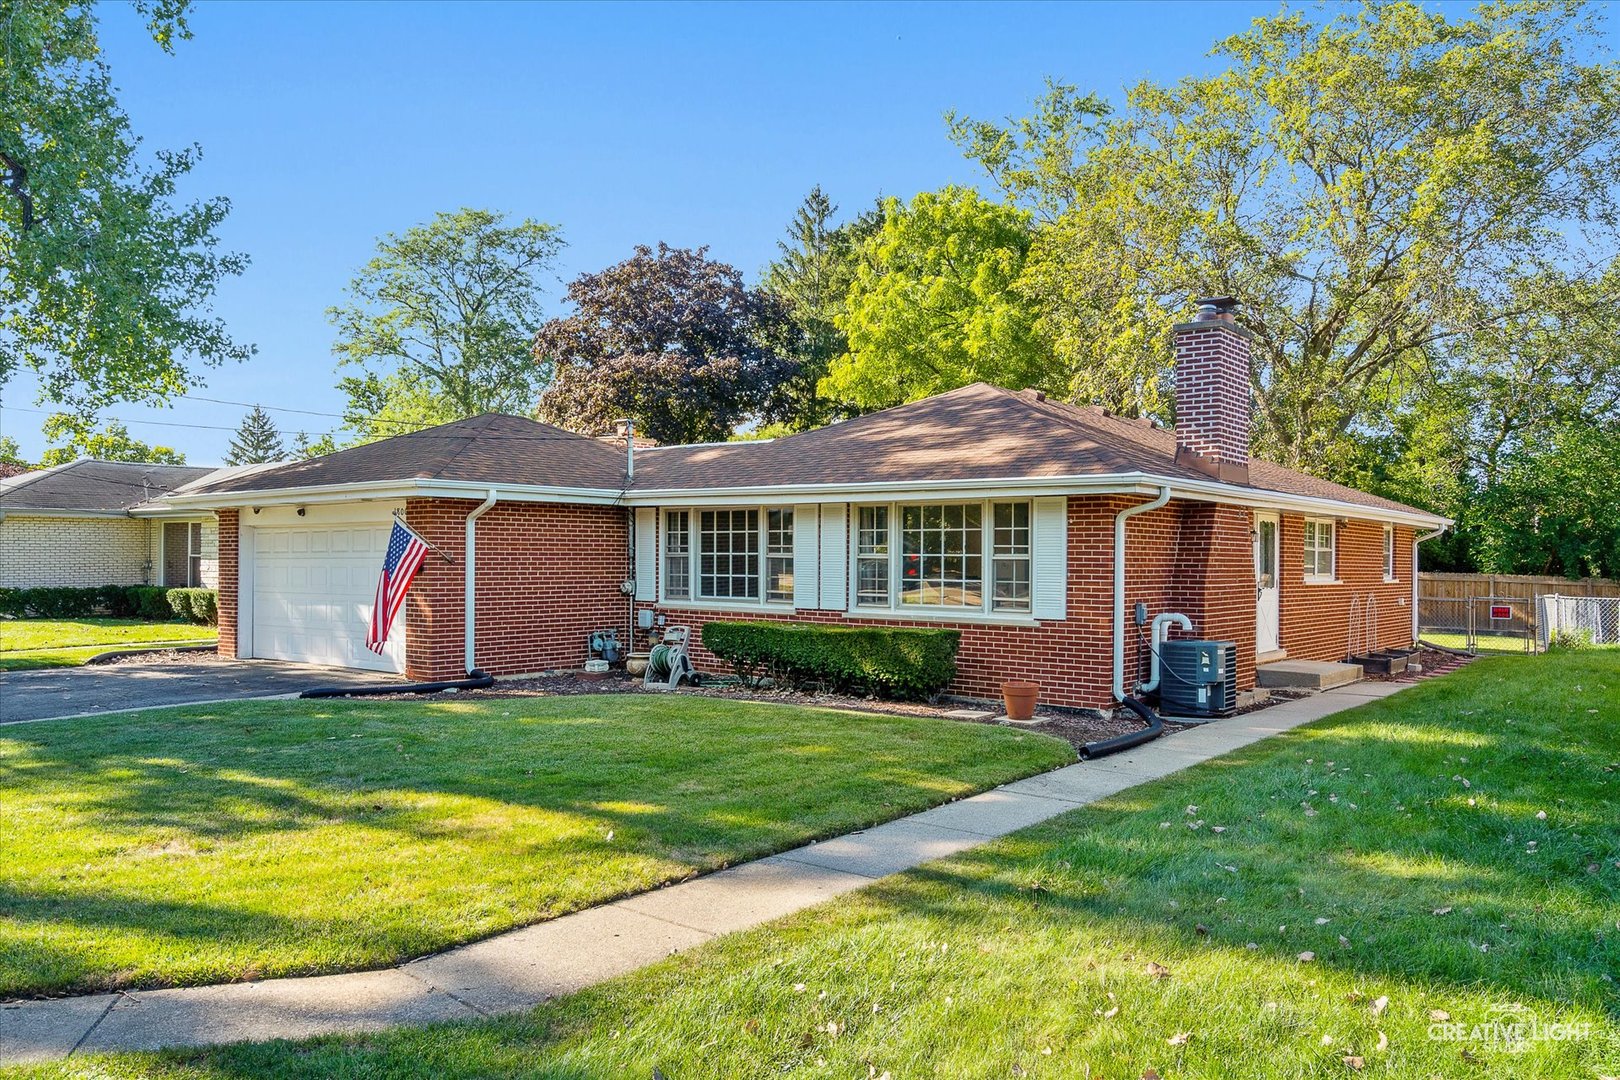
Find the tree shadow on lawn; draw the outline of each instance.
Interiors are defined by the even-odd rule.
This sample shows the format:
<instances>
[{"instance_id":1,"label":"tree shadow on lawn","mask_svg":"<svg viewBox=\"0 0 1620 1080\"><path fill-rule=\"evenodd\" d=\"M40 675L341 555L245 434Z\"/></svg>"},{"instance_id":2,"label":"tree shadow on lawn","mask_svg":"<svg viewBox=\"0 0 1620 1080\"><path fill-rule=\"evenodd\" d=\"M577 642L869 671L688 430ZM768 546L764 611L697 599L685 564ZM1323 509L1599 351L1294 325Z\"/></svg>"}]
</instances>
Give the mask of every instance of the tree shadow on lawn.
<instances>
[{"instance_id":1,"label":"tree shadow on lawn","mask_svg":"<svg viewBox=\"0 0 1620 1080\"><path fill-rule=\"evenodd\" d=\"M316 966L331 971L401 960L894 817L996 782L1061 764L1055 753L1030 754L1040 740L1019 741L1027 767L998 766L980 730L948 729L957 750L930 754L911 720L849 718L830 712L821 726L766 706L729 710L726 724L692 728L681 712L713 705L643 706L640 715L580 715L578 698L552 702L532 716L508 703L469 707L419 706L411 711L345 703L288 721L261 707L167 718L110 739L36 728L0 733L0 780L19 807L55 799L65 808L26 874L0 869L11 890L3 910L15 924L38 927L38 960L51 972L73 966L53 956L52 927L89 943L115 929L161 941L265 940L259 954L165 978L159 964L125 985L155 986L316 969L279 960L288 941L319 941L359 957ZM367 903L431 903L432 918L367 921ZM334 859L362 863L367 874L319 876ZM7 993L68 988L35 978L5 985ZM101 989L82 963L72 989ZM433 896L402 877L414 874L432 884ZM268 901L277 912L286 918L260 918ZM284 882L285 901L265 894Z\"/></svg>"},{"instance_id":2,"label":"tree shadow on lawn","mask_svg":"<svg viewBox=\"0 0 1620 1080\"><path fill-rule=\"evenodd\" d=\"M368 824L433 839L459 827L408 813L410 796L452 795L591 817L604 824L634 826L655 815L676 815L677 831L703 837L742 825L797 834L791 812L822 804L833 807L859 792L891 791L887 804L928 806L984 785L977 777L1007 773L979 755L930 753L942 733L966 748L982 731L940 721L940 728L916 730L916 719L824 714L835 721L819 731L783 730L781 709L727 702L733 720L724 728L693 734L675 721L655 729L642 717L490 716L501 705L472 706L487 715L445 717L468 706L427 704L401 719L398 709L338 702L319 714L288 719L246 713L196 716L149 723L145 736L75 741L41 729L0 732L0 784L17 791L42 781L73 788L72 810L110 831L173 831L208 840L292 830L362 815ZM1038 759L1018 776L1064 763L1055 756ZM408 800L404 807L372 803L394 791ZM559 711L582 699L536 699ZM890 817L880 810L852 827Z\"/></svg>"}]
</instances>

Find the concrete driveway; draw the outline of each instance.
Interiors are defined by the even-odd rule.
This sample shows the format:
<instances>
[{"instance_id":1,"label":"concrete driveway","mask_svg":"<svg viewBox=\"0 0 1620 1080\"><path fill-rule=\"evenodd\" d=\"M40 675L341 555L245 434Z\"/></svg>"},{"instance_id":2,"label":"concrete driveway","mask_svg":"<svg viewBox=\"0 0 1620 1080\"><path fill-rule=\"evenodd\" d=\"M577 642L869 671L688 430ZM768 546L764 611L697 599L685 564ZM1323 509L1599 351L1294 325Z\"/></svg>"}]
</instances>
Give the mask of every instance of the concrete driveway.
<instances>
[{"instance_id":1,"label":"concrete driveway","mask_svg":"<svg viewBox=\"0 0 1620 1080\"><path fill-rule=\"evenodd\" d=\"M130 662L112 665L0 673L0 724L103 712L227 699L293 694L318 686L362 686L404 681L403 676L260 660L230 661L206 660L151 663Z\"/></svg>"}]
</instances>

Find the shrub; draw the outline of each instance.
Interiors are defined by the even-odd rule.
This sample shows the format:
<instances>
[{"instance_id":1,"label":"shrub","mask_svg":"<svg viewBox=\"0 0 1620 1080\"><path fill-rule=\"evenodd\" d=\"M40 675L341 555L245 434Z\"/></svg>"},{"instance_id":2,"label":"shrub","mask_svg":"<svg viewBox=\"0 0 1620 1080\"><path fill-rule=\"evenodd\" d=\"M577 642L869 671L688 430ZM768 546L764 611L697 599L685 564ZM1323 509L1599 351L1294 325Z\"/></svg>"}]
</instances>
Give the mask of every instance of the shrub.
<instances>
[{"instance_id":1,"label":"shrub","mask_svg":"<svg viewBox=\"0 0 1620 1080\"><path fill-rule=\"evenodd\" d=\"M109 585L99 588L99 608L111 617L124 618L131 617L137 614L137 602L131 592L132 586L116 585Z\"/></svg>"},{"instance_id":2,"label":"shrub","mask_svg":"<svg viewBox=\"0 0 1620 1080\"><path fill-rule=\"evenodd\" d=\"M740 678L754 685L765 675L790 688L819 688L902 699L927 699L940 693L955 676L959 631L949 629L842 626L781 622L741 622L715 621L704 624L701 632L702 644L715 655L730 663Z\"/></svg>"},{"instance_id":3,"label":"shrub","mask_svg":"<svg viewBox=\"0 0 1620 1080\"><path fill-rule=\"evenodd\" d=\"M165 601L175 617L205 625L213 625L217 620L217 594L214 590L203 588L175 588L165 591Z\"/></svg>"},{"instance_id":4,"label":"shrub","mask_svg":"<svg viewBox=\"0 0 1620 1080\"><path fill-rule=\"evenodd\" d=\"M168 589L158 586L105 585L98 587L45 587L0 589L0 616L16 618L70 619L101 615L124 618L134 617L152 621L167 621L176 617L210 626L217 622L217 592L209 589Z\"/></svg>"},{"instance_id":5,"label":"shrub","mask_svg":"<svg viewBox=\"0 0 1620 1080\"><path fill-rule=\"evenodd\" d=\"M130 586L128 590L133 616L151 621L166 621L174 617L173 610L167 599L167 590L160 586Z\"/></svg>"}]
</instances>

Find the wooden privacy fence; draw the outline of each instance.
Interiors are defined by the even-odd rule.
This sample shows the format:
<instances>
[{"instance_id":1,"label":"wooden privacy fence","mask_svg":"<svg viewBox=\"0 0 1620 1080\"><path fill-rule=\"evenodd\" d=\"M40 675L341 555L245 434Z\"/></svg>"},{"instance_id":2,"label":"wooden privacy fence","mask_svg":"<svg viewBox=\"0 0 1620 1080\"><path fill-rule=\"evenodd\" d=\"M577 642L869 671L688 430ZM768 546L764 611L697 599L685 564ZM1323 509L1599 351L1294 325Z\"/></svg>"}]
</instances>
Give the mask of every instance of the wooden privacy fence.
<instances>
[{"instance_id":1,"label":"wooden privacy fence","mask_svg":"<svg viewBox=\"0 0 1620 1080\"><path fill-rule=\"evenodd\" d=\"M1419 573L1418 616L1420 637L1444 645L1479 651L1536 652L1546 641L1539 624L1547 607L1542 598L1548 596L1620 598L1620 581L1594 578L1575 580L1549 576L1445 573Z\"/></svg>"},{"instance_id":2,"label":"wooden privacy fence","mask_svg":"<svg viewBox=\"0 0 1620 1080\"><path fill-rule=\"evenodd\" d=\"M1470 574L1468 573L1419 573L1420 597L1459 599L1492 596L1521 599L1529 601L1546 594L1577 596L1620 596L1620 580L1590 578L1574 580L1552 576Z\"/></svg>"}]
</instances>

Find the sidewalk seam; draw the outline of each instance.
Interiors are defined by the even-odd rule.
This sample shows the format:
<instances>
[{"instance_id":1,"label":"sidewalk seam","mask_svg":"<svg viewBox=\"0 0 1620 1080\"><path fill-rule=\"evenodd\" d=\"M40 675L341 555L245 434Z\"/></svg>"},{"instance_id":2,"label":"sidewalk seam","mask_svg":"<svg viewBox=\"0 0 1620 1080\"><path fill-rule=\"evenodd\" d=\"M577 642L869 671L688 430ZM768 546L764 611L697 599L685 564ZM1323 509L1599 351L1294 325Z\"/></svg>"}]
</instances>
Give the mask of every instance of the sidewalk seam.
<instances>
[{"instance_id":1,"label":"sidewalk seam","mask_svg":"<svg viewBox=\"0 0 1620 1080\"><path fill-rule=\"evenodd\" d=\"M431 991L440 993L477 1014L487 1018L493 1015L484 1009L462 998L457 994L422 977L413 971L409 970L409 965L400 965L397 969L408 977L425 986Z\"/></svg>"},{"instance_id":2,"label":"sidewalk seam","mask_svg":"<svg viewBox=\"0 0 1620 1080\"><path fill-rule=\"evenodd\" d=\"M114 993L107 1004L63 1057L64 1059L71 1056L78 1051L89 1037L110 1012L118 1001L120 994Z\"/></svg>"}]
</instances>

